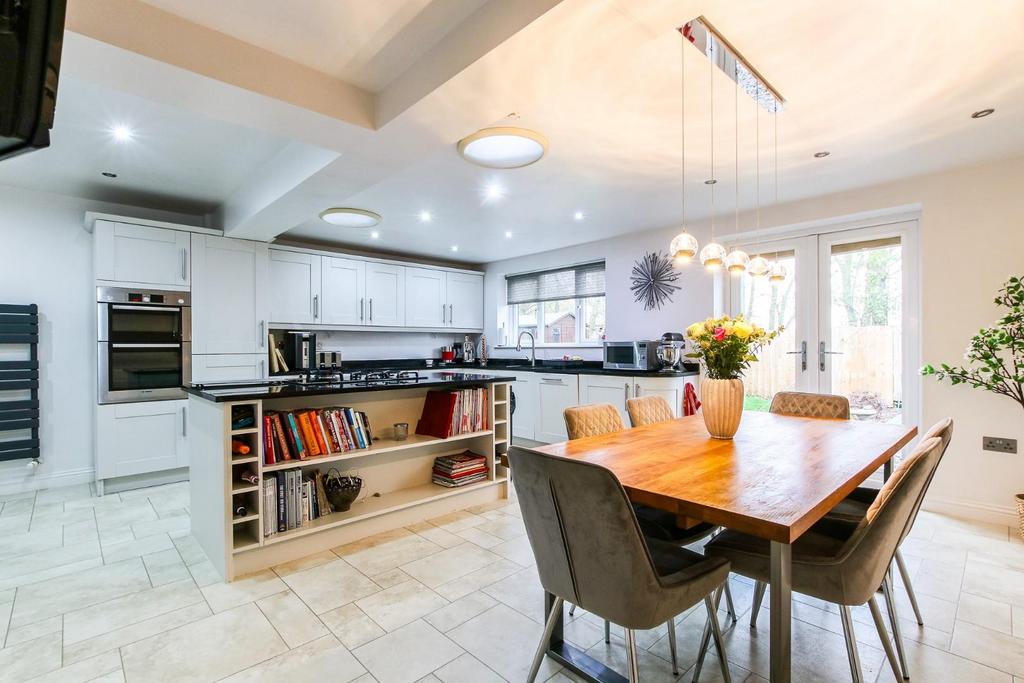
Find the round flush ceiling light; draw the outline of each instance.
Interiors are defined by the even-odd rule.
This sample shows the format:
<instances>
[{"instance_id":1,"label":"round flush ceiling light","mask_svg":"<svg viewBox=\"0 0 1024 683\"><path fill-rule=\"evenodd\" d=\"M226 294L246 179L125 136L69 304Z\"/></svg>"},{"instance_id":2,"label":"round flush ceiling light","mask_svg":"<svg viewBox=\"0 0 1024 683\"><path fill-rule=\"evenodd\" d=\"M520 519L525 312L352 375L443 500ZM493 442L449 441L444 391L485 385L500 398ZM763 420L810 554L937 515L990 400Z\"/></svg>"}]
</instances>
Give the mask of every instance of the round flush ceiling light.
<instances>
[{"instance_id":1,"label":"round flush ceiling light","mask_svg":"<svg viewBox=\"0 0 1024 683\"><path fill-rule=\"evenodd\" d=\"M333 225L350 228L369 228L378 225L382 219L380 215L374 212L362 209L348 208L330 208L320 213L320 218L324 221Z\"/></svg>"},{"instance_id":2,"label":"round flush ceiling light","mask_svg":"<svg viewBox=\"0 0 1024 683\"><path fill-rule=\"evenodd\" d=\"M992 108L987 108L975 112L971 114L971 118L977 119L986 117L994 113L995 110Z\"/></svg>"},{"instance_id":3,"label":"round flush ceiling light","mask_svg":"<svg viewBox=\"0 0 1024 683\"><path fill-rule=\"evenodd\" d=\"M543 135L527 129L514 127L494 127L480 130L458 142L458 151L467 160L478 165L490 168L506 169L523 167L534 163L541 159L548 149L548 141Z\"/></svg>"},{"instance_id":4,"label":"round flush ceiling light","mask_svg":"<svg viewBox=\"0 0 1024 683\"><path fill-rule=\"evenodd\" d=\"M814 153L813 157L818 158L824 158L829 156L831 152L827 151L821 151Z\"/></svg>"}]
</instances>

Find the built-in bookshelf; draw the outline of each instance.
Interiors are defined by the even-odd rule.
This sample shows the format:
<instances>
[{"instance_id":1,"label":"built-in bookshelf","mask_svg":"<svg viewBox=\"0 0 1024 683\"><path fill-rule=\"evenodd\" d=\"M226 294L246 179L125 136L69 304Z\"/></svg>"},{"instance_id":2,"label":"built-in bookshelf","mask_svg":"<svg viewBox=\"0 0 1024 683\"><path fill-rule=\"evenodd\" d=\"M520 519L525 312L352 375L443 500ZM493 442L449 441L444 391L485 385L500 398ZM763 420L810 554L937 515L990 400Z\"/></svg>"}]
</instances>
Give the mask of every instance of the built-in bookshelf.
<instances>
[{"instance_id":1,"label":"built-in bookshelf","mask_svg":"<svg viewBox=\"0 0 1024 683\"><path fill-rule=\"evenodd\" d=\"M442 438L414 433L426 398L427 388L312 397L214 403L194 398L200 411L222 410L222 450L225 459L224 482L224 511L223 570L226 579L336 546L341 543L507 495L507 469L501 464L508 447L509 423L509 383L487 385L485 429ZM271 412L300 411L345 406L365 413L373 430L373 443L364 448L266 464L264 454L263 415ZM278 510L265 510L263 485L266 478L297 470L312 478L316 471L324 473L331 469L362 477L363 489L348 511L332 511L293 529L264 533L271 516L276 523ZM451 489L431 482L434 458L468 451L487 457L487 479ZM249 410L257 427L231 428L232 416ZM395 439L392 424L405 422L410 426L407 440ZM199 503L194 493L193 506L216 514L216 502ZM249 446L249 453L232 453L232 439ZM207 540L196 534L204 548L217 543L212 532ZM193 480L203 476L193 464ZM249 473L256 475L256 484L246 480ZM218 419L210 414L209 424L215 426ZM204 500L214 490L205 487Z\"/></svg>"}]
</instances>

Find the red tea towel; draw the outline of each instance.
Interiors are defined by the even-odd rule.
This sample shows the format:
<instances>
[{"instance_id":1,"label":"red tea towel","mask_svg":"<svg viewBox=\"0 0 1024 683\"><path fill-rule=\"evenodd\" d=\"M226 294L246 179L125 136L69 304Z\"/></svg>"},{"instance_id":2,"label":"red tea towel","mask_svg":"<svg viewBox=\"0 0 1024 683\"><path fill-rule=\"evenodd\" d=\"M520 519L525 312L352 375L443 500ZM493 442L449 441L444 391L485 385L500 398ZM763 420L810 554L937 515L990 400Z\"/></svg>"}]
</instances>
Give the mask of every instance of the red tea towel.
<instances>
[{"instance_id":1,"label":"red tea towel","mask_svg":"<svg viewBox=\"0 0 1024 683\"><path fill-rule=\"evenodd\" d=\"M695 415L702 404L697 397L693 383L688 383L685 385L683 407L684 415L688 416Z\"/></svg>"}]
</instances>

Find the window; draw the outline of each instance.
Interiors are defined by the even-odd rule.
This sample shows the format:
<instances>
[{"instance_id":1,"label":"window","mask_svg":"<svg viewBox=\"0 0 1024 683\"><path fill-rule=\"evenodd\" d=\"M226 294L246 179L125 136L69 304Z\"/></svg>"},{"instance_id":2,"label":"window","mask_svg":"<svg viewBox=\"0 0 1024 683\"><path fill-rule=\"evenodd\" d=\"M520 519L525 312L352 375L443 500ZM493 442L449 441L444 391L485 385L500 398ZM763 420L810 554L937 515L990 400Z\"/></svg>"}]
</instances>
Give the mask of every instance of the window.
<instances>
[{"instance_id":1,"label":"window","mask_svg":"<svg viewBox=\"0 0 1024 683\"><path fill-rule=\"evenodd\" d=\"M506 343L514 344L522 332L531 332L538 346L575 346L601 343L605 333L605 262L596 262L552 270L506 276L510 337Z\"/></svg>"}]
</instances>

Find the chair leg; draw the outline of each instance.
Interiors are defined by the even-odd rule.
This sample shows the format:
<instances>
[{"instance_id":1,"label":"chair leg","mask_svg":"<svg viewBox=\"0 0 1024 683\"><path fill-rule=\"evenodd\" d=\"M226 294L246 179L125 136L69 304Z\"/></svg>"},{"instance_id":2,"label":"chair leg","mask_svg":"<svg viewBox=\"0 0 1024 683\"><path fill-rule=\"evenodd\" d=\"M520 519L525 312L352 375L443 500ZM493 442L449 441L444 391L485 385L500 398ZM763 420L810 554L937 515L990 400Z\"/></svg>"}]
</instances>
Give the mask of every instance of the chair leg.
<instances>
[{"instance_id":1,"label":"chair leg","mask_svg":"<svg viewBox=\"0 0 1024 683\"><path fill-rule=\"evenodd\" d=\"M674 619L670 618L667 623L668 633L668 637L672 668L672 673L674 676L678 676L677 646Z\"/></svg>"},{"instance_id":2,"label":"chair leg","mask_svg":"<svg viewBox=\"0 0 1024 683\"><path fill-rule=\"evenodd\" d=\"M569 616L574 616L575 611L576 609L576 605L572 604L569 609L568 612Z\"/></svg>"},{"instance_id":3,"label":"chair leg","mask_svg":"<svg viewBox=\"0 0 1024 683\"><path fill-rule=\"evenodd\" d=\"M610 622L607 620L605 620L604 625L604 629L605 643L610 645Z\"/></svg>"},{"instance_id":4,"label":"chair leg","mask_svg":"<svg viewBox=\"0 0 1024 683\"><path fill-rule=\"evenodd\" d=\"M732 624L734 624L738 621L738 617L735 608L728 579L728 577L724 583L724 592L727 608L727 613L731 620Z\"/></svg>"},{"instance_id":5,"label":"chair leg","mask_svg":"<svg viewBox=\"0 0 1024 683\"><path fill-rule=\"evenodd\" d=\"M859 658L859 654L855 637L854 626L851 610L849 606L843 605L839 605L842 619L842 622L852 679L854 683L863 683L863 676Z\"/></svg>"},{"instance_id":6,"label":"chair leg","mask_svg":"<svg viewBox=\"0 0 1024 683\"><path fill-rule=\"evenodd\" d=\"M875 597L873 594L868 601L868 605L880 640L897 682L902 682L902 674L880 611Z\"/></svg>"},{"instance_id":7,"label":"chair leg","mask_svg":"<svg viewBox=\"0 0 1024 683\"><path fill-rule=\"evenodd\" d=\"M717 625L717 608L723 592L723 588L721 585L714 593L713 601L710 596L704 603L708 612L708 617L705 623L698 652L698 657L694 669L693 683L697 683L712 636L712 625L711 620L714 616ZM726 670L725 675L729 675Z\"/></svg>"},{"instance_id":8,"label":"chair leg","mask_svg":"<svg viewBox=\"0 0 1024 683\"><path fill-rule=\"evenodd\" d=\"M763 600L767 587L767 582L757 581L755 585L755 589L753 597L753 602L751 611L750 626L752 628L756 628L756 622Z\"/></svg>"},{"instance_id":9,"label":"chair leg","mask_svg":"<svg viewBox=\"0 0 1024 683\"><path fill-rule=\"evenodd\" d=\"M894 591L891 583L891 579L888 578L883 581L883 591L886 601L888 614L893 633L894 640L902 674L903 679L909 679L910 675L905 654L898 614L894 599Z\"/></svg>"},{"instance_id":10,"label":"chair leg","mask_svg":"<svg viewBox=\"0 0 1024 683\"><path fill-rule=\"evenodd\" d=\"M625 629L627 652L628 680L632 683L639 683L640 679L639 675L635 633L633 629Z\"/></svg>"},{"instance_id":11,"label":"chair leg","mask_svg":"<svg viewBox=\"0 0 1024 683\"><path fill-rule=\"evenodd\" d=\"M909 573L906 568L901 552L898 548L895 553L895 560L914 612L918 624L923 626L924 622L921 613L912 585Z\"/></svg>"},{"instance_id":12,"label":"chair leg","mask_svg":"<svg viewBox=\"0 0 1024 683\"><path fill-rule=\"evenodd\" d=\"M563 598L556 597L545 625L540 642L536 651L535 655L526 683L534 683L545 654L547 650L550 638L557 622L562 617L562 610Z\"/></svg>"},{"instance_id":13,"label":"chair leg","mask_svg":"<svg viewBox=\"0 0 1024 683\"><path fill-rule=\"evenodd\" d=\"M721 669L724 683L731 683L731 678L721 631L717 616L717 611L709 595L705 599L705 603L709 611L711 631L713 635Z\"/></svg>"}]
</instances>

